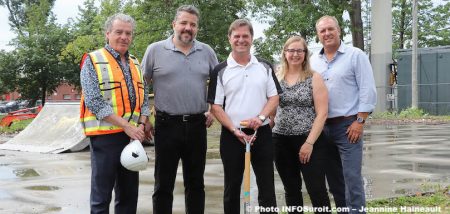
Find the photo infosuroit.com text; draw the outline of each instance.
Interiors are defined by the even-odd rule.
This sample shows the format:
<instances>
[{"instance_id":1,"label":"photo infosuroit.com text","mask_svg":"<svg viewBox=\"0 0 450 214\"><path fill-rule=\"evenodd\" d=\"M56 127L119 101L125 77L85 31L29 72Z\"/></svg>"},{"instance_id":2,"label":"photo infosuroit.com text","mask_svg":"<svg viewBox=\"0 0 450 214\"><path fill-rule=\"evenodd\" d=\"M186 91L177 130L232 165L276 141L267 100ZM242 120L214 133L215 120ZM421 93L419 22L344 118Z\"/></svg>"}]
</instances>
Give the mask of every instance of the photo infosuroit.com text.
<instances>
[{"instance_id":1,"label":"photo infosuroit.com text","mask_svg":"<svg viewBox=\"0 0 450 214\"><path fill-rule=\"evenodd\" d=\"M333 207L323 207L301 206L292 206L270 207L266 207L257 206L253 207L249 207L248 211L253 212L262 212L260 213L269 212L315 212L313 213L322 212L350 212L350 208L344 207L345 208ZM353 208L352 210L360 212L381 213L389 212L414 213L441 213L441 207L436 206L432 207L413 206L409 206L391 207L384 206L380 207L361 207L358 209Z\"/></svg>"}]
</instances>

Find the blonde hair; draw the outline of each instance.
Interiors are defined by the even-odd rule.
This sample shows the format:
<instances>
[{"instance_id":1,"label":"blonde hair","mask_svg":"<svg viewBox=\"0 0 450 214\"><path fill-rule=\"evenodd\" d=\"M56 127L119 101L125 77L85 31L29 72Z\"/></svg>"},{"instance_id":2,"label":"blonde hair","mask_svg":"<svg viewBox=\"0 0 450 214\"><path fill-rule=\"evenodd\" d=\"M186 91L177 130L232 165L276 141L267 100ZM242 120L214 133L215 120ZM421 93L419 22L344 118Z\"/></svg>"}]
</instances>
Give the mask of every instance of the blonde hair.
<instances>
[{"instance_id":1,"label":"blonde hair","mask_svg":"<svg viewBox=\"0 0 450 214\"><path fill-rule=\"evenodd\" d=\"M285 56L285 52L288 46L293 43L298 42L299 42L304 45L305 51L304 56L304 60L301 66L303 71L298 71L300 74L298 79L297 82L302 82L313 75L313 71L310 66L309 59L310 54L305 39L299 36L292 36L285 42L281 55L281 69L277 73L277 77L279 81L284 80L286 74L289 69L289 65Z\"/></svg>"}]
</instances>

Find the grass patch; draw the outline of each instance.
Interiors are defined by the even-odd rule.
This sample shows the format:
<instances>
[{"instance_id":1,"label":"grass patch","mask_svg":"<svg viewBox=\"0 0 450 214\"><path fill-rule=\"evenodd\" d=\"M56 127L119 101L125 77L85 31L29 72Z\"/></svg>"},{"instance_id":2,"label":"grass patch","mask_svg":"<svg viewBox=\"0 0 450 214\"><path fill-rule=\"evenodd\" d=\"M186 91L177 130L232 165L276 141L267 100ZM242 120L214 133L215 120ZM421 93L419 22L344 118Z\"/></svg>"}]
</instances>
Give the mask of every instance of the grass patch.
<instances>
[{"instance_id":1,"label":"grass patch","mask_svg":"<svg viewBox=\"0 0 450 214\"><path fill-rule=\"evenodd\" d=\"M207 154L207 159L220 159L219 148L220 150L220 142L219 144L220 139L221 127L220 123L216 120L211 127L207 129L207 149L208 147Z\"/></svg>"},{"instance_id":2,"label":"grass patch","mask_svg":"<svg viewBox=\"0 0 450 214\"><path fill-rule=\"evenodd\" d=\"M374 200L367 203L367 206L372 208L389 207L396 207L399 211L403 212L414 213L414 210L408 210L408 208L416 207L421 208L429 208L428 212L424 211L427 213L450 213L450 197L448 193L448 188L444 191L438 191L434 193L430 194L419 195L413 196L403 196L395 198ZM400 213L398 212L382 212L385 213ZM401 210L402 206L405 210Z\"/></svg>"},{"instance_id":3,"label":"grass patch","mask_svg":"<svg viewBox=\"0 0 450 214\"><path fill-rule=\"evenodd\" d=\"M439 185L433 185L423 184L421 188L423 190L430 190L434 189L437 190L433 192L421 193L417 193L416 195L408 196L402 196L393 198L373 200L367 202L367 213L380 213L387 214L410 213L450 213L450 192L449 187L443 188ZM304 199L308 199L310 198L303 195ZM280 214L287 214L287 212L280 212ZM333 199L330 198L332 205L333 207ZM421 211L412 209L424 209ZM397 210L392 212L389 210L393 210L395 209ZM303 212L308 214L313 212ZM304 203L305 205L311 203Z\"/></svg>"},{"instance_id":4,"label":"grass patch","mask_svg":"<svg viewBox=\"0 0 450 214\"><path fill-rule=\"evenodd\" d=\"M11 134L12 133L16 133L21 131L27 127L29 123L30 123L34 120L33 119L30 119L21 121L13 122L10 127L4 127L0 126L0 134L5 133ZM0 120L5 116L3 115L1 115L0 118Z\"/></svg>"},{"instance_id":5,"label":"grass patch","mask_svg":"<svg viewBox=\"0 0 450 214\"><path fill-rule=\"evenodd\" d=\"M371 114L371 118L376 119L393 120L414 119L427 119L446 120L450 120L450 115L439 115L441 116L430 115L422 109L416 108L407 108L409 109L405 109L400 112L390 112L388 111Z\"/></svg>"}]
</instances>

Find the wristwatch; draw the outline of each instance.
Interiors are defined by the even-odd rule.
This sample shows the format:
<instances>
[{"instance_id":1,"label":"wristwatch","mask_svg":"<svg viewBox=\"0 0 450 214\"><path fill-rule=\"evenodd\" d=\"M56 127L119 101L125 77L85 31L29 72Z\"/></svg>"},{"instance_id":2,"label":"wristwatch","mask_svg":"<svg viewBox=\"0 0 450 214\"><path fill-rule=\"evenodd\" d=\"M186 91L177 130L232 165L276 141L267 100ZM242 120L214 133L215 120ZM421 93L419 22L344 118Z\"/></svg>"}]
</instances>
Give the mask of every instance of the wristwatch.
<instances>
[{"instance_id":1,"label":"wristwatch","mask_svg":"<svg viewBox=\"0 0 450 214\"><path fill-rule=\"evenodd\" d=\"M262 115L258 115L258 118L264 123L266 119L266 116Z\"/></svg>"},{"instance_id":2,"label":"wristwatch","mask_svg":"<svg viewBox=\"0 0 450 214\"><path fill-rule=\"evenodd\" d=\"M357 117L356 121L359 123L364 124L365 123L365 119L362 117Z\"/></svg>"}]
</instances>

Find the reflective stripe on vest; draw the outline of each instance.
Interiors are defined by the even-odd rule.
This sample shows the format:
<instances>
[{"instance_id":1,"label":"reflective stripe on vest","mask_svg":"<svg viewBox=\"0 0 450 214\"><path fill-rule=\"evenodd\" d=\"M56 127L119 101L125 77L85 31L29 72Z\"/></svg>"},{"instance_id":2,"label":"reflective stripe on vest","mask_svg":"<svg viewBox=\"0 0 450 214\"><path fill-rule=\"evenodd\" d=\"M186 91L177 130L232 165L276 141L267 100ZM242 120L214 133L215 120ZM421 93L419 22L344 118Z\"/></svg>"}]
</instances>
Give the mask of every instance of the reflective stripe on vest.
<instances>
[{"instance_id":1,"label":"reflective stripe on vest","mask_svg":"<svg viewBox=\"0 0 450 214\"><path fill-rule=\"evenodd\" d=\"M130 56L129 61L136 101L135 110L131 109L129 98L128 89L123 73L117 61L106 49L102 48L102 49L89 53L89 55L96 71L99 82L99 87L104 100L106 102L112 107L114 113L128 121L131 125L136 125L140 116L141 109L144 99L144 88L143 79L138 60L132 56ZM97 120L96 116L85 107L84 96L82 95L80 106L80 119L86 136L101 135L122 132L123 130L121 127L115 126L103 120Z\"/></svg>"}]
</instances>

